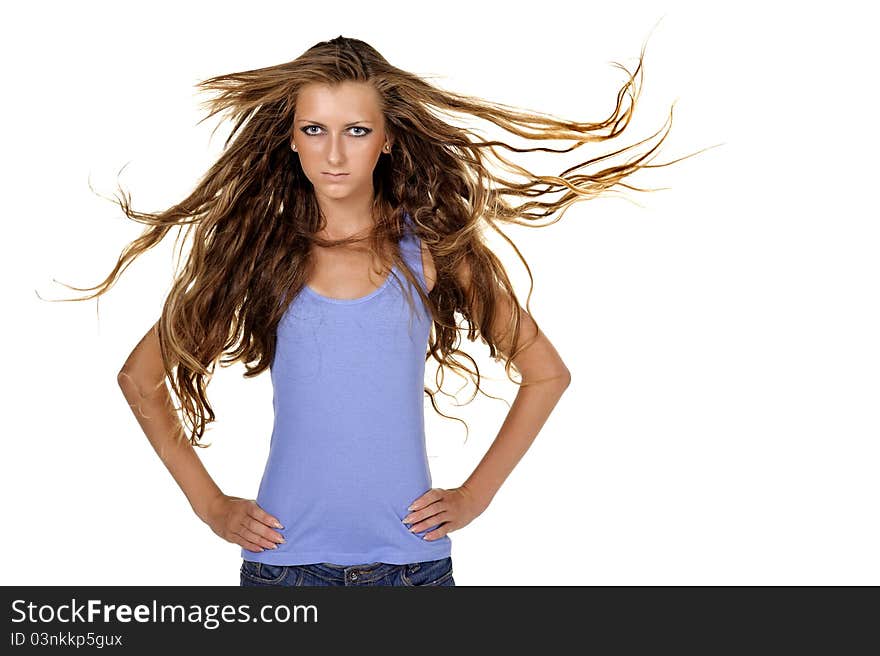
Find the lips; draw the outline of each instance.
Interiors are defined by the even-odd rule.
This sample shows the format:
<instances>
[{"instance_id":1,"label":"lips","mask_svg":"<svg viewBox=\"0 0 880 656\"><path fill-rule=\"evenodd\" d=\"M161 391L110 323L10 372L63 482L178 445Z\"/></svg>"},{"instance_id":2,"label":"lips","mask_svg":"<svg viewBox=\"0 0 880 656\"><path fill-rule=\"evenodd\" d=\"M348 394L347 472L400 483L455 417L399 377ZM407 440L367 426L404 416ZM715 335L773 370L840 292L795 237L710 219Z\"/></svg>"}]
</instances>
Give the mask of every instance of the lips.
<instances>
[{"instance_id":1,"label":"lips","mask_svg":"<svg viewBox=\"0 0 880 656\"><path fill-rule=\"evenodd\" d=\"M347 175L347 173L337 173L323 172L324 175L327 175L333 177L343 177Z\"/></svg>"}]
</instances>

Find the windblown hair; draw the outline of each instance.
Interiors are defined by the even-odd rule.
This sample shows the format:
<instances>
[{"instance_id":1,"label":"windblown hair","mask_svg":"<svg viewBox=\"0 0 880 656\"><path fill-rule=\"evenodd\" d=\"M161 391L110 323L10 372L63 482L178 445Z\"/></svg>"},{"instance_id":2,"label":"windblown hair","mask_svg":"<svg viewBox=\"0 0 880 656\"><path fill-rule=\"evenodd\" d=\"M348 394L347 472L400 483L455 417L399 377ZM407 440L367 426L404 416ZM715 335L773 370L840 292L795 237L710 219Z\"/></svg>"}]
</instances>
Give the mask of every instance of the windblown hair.
<instances>
[{"instance_id":1,"label":"windblown hair","mask_svg":"<svg viewBox=\"0 0 880 656\"><path fill-rule=\"evenodd\" d=\"M437 282L427 295L395 247L392 264L411 282L433 319L428 354L438 360L437 390L425 389L439 415L435 394L442 389L444 366L476 377L476 391L482 391L478 364L459 348L463 331L471 342L479 336L488 345L492 359L504 359L507 376L520 386L530 383L510 378L514 357L534 340L518 344L522 310L503 264L482 239L483 229L493 228L513 247L534 283L527 262L498 224L528 225L559 212L554 224L571 204L597 196L615 185L644 191L621 182L641 167L664 140L631 161L586 174L582 168L629 150L632 146L585 161L556 175L537 175L499 155L496 146L515 152L569 152L588 142L608 141L620 135L629 123L639 94L636 79L643 66L644 46L635 73L629 74L610 117L597 123L573 122L443 90L390 64L379 52L363 41L341 36L312 46L293 61L264 68L216 76L198 83L199 90L216 92L203 121L220 112L228 111L234 124L221 155L184 200L157 214L135 211L124 193L116 201L128 218L147 225L141 236L124 247L113 270L101 284L76 291L98 291L77 301L95 298L109 290L130 262L159 243L173 226L194 239L182 270L177 271L157 325L166 378L180 402L191 445L196 446L215 415L205 393L218 361L224 366L242 360L249 378L271 366L276 348L276 328L287 307L309 279L312 247L348 244L355 238L327 242L316 235L326 224L311 185L289 145L300 88L311 83L334 85L348 81L369 83L376 89L393 146L390 156L380 158L374 172L372 248L401 240L405 211L412 217L414 231L434 256ZM564 150L541 146L517 148L500 141L484 141L472 131L446 120L457 112L485 119L513 134L532 141L567 140L575 143ZM499 295L507 297L514 311L504 331L492 331ZM494 174L486 163L489 156L525 181L510 181ZM466 265L471 284L462 287L457 273ZM629 92L633 103L624 108L623 97Z\"/></svg>"}]
</instances>

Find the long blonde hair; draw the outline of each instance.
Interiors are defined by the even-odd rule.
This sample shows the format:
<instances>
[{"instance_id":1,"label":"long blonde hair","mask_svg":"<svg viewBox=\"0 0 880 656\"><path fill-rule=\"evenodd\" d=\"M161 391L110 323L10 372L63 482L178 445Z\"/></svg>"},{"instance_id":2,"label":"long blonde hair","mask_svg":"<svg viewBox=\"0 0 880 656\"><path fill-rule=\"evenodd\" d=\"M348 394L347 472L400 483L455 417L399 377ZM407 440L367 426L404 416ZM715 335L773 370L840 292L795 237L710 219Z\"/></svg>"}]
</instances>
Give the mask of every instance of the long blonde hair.
<instances>
[{"instance_id":1,"label":"long blonde hair","mask_svg":"<svg viewBox=\"0 0 880 656\"><path fill-rule=\"evenodd\" d=\"M87 296L70 300L90 300L108 291L130 262L159 243L173 226L193 241L182 269L177 272L157 325L166 377L181 405L191 445L198 446L208 424L216 418L205 392L217 365L243 361L247 378L260 374L273 362L278 321L307 280L311 245L347 244L350 240L324 241L315 234L326 225L311 186L289 144L299 90L310 83L366 82L376 88L393 145L390 157L382 157L374 170L373 247L401 239L405 211L412 217L414 230L433 255L438 279L427 296L398 252L392 254L398 269L412 284L434 319L427 353L438 361L437 390L425 389L439 415L435 395L442 387L444 366L474 377L477 390L482 392L478 364L459 348L463 330L471 342L480 336L497 362L504 355L506 373L512 381L513 358L531 343L517 343L522 311L504 267L480 234L489 227L513 247L534 282L526 260L498 225L509 224L530 225L558 213L557 222L571 204L598 196L615 185L631 188L622 181L638 169L659 166L646 163L666 137L644 153L627 162L584 174L583 168L629 150L633 145L583 162L556 175L537 175L499 155L497 147L513 152L569 152L587 143L616 139L629 124L639 93L636 79L642 69L644 46L635 72L628 73L611 116L594 124L570 121L440 89L417 76L391 65L376 49L361 40L341 36L314 45L292 61L268 67L216 76L198 83L199 91L215 92L204 120L225 111L234 125L221 154L186 199L158 213L134 211L124 193L115 201L128 218L147 225L142 234L123 249L116 265L101 284L76 291L97 291ZM516 148L502 141L484 141L473 132L444 119L453 111L481 118L530 141L569 140L573 145L559 150L540 146ZM504 331L490 332L497 310L497 294L505 295L514 311ZM495 175L485 163L489 156L526 181L516 182ZM465 263L472 279L467 293L455 275ZM531 285L524 309L530 313Z\"/></svg>"}]
</instances>

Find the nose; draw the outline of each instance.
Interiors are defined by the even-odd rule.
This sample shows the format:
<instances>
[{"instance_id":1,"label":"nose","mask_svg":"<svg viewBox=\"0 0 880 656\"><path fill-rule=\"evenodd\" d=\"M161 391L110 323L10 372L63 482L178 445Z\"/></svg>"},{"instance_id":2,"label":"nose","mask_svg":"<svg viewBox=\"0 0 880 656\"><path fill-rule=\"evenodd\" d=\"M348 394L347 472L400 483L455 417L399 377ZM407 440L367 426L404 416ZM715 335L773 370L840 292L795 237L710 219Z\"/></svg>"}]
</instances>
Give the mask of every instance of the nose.
<instances>
[{"instance_id":1,"label":"nose","mask_svg":"<svg viewBox=\"0 0 880 656\"><path fill-rule=\"evenodd\" d=\"M343 135L338 134L328 140L329 144L328 148L327 159L328 163L334 167L338 167L344 160L344 148Z\"/></svg>"}]
</instances>

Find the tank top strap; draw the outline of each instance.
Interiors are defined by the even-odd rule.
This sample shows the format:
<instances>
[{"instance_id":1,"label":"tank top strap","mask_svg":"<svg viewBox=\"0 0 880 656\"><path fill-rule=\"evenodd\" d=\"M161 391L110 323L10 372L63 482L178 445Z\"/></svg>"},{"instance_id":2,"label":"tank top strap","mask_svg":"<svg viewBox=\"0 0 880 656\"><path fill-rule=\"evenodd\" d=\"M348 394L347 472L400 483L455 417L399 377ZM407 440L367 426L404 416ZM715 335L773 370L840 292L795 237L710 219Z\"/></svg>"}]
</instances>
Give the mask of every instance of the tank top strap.
<instances>
[{"instance_id":1,"label":"tank top strap","mask_svg":"<svg viewBox=\"0 0 880 656\"><path fill-rule=\"evenodd\" d=\"M423 269L422 255L421 250L421 242L414 230L414 224L411 217L408 212L404 212L404 232L400 242L402 256L414 273L425 291L427 291L427 285Z\"/></svg>"}]
</instances>

